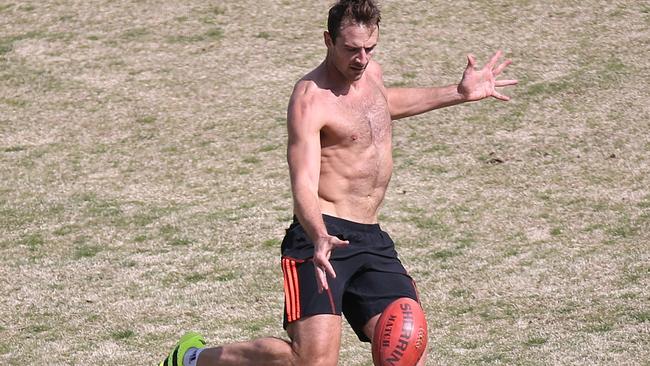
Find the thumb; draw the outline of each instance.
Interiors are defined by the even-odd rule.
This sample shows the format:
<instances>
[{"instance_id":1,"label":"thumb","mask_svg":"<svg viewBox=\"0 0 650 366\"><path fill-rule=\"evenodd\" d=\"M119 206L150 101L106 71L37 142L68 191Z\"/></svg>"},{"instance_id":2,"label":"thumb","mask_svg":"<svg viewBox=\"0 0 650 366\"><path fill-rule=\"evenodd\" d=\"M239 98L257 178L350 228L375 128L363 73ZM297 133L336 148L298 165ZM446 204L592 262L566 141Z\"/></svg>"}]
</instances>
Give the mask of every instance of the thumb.
<instances>
[{"instance_id":1,"label":"thumb","mask_svg":"<svg viewBox=\"0 0 650 366\"><path fill-rule=\"evenodd\" d=\"M349 241L347 240L342 240L336 237L333 237L331 243L335 248L337 248L344 247L349 245Z\"/></svg>"},{"instance_id":2,"label":"thumb","mask_svg":"<svg viewBox=\"0 0 650 366\"><path fill-rule=\"evenodd\" d=\"M476 60L474 55L470 54L467 54L468 63L467 67L468 69L471 68L473 69L474 68L476 64Z\"/></svg>"}]
</instances>

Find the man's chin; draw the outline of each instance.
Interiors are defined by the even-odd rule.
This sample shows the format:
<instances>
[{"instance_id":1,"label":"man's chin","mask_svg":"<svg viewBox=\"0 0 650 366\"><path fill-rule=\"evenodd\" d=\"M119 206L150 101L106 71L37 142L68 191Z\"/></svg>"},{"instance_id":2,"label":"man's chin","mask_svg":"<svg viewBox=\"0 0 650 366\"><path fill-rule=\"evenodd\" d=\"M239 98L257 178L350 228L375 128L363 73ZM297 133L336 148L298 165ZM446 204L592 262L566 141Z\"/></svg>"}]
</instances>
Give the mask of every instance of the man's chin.
<instances>
[{"instance_id":1,"label":"man's chin","mask_svg":"<svg viewBox=\"0 0 650 366\"><path fill-rule=\"evenodd\" d=\"M353 81L357 81L361 79L364 73L365 69L364 70L356 71L352 71L354 72L350 73L348 79L352 80Z\"/></svg>"}]
</instances>

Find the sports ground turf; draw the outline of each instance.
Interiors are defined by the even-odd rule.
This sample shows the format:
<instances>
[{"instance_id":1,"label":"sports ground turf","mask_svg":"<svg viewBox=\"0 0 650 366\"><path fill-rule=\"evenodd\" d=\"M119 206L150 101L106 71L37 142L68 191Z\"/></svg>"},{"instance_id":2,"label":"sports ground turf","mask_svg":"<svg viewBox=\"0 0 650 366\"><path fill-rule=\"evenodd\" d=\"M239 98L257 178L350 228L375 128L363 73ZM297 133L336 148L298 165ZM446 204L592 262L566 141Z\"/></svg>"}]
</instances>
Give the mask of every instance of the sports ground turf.
<instances>
[{"instance_id":1,"label":"sports ground turf","mask_svg":"<svg viewBox=\"0 0 650 366\"><path fill-rule=\"evenodd\" d=\"M173 1L165 0L0 1L0 365L155 365L186 330L202 331L211 345L266 335L283 336L279 241L291 219L291 201L285 157L285 110L294 82L324 58L323 33L329 1ZM429 365L650 365L650 342L650 4L646 1L445 1L385 0L377 60L382 64L388 86L443 85L458 82L469 51L482 63L499 47L515 62L505 74L521 84L504 92L514 98L508 104L492 100L441 110L394 123L395 172L381 214L382 227L394 237L403 261L417 282L429 323ZM359 343L346 326L340 365L371 365L369 345Z\"/></svg>"}]
</instances>

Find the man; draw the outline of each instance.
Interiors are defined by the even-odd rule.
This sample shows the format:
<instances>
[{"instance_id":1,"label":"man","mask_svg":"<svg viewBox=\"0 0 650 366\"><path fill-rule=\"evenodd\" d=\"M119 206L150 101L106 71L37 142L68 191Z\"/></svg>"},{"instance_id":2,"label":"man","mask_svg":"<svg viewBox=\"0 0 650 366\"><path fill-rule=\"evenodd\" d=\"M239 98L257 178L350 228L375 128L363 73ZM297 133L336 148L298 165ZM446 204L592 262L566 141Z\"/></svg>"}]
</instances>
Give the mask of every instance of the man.
<instances>
[{"instance_id":1,"label":"man","mask_svg":"<svg viewBox=\"0 0 650 366\"><path fill-rule=\"evenodd\" d=\"M501 53L497 52L482 70L475 70L475 58L470 55L460 84L438 88L385 88L380 66L371 59L379 37L380 12L372 0L340 0L329 11L328 30L323 35L328 54L321 64L296 83L288 108L288 159L294 202L294 222L287 231L282 246L282 263L285 280L285 326L291 341L265 338L213 348L204 348L203 338L194 332L186 334L162 365L336 365L338 361L343 313L361 340L370 341L377 321L383 309L400 296L417 299L415 285L398 259L391 238L378 226L378 209L384 197L392 172L392 121L446 106L493 97L502 100L509 100L494 88L516 84L517 80L498 80L494 79L511 63L507 61L497 65ZM425 356L419 364L425 364Z\"/></svg>"}]
</instances>

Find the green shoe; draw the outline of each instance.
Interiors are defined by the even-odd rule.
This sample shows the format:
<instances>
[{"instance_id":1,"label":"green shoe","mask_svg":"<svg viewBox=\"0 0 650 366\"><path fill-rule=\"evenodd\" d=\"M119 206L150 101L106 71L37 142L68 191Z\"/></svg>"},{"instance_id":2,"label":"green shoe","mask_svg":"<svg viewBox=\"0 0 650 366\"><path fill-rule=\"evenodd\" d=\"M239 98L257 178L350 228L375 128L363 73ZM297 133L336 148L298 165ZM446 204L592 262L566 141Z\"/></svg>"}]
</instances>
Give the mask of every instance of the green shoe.
<instances>
[{"instance_id":1,"label":"green shoe","mask_svg":"<svg viewBox=\"0 0 650 366\"><path fill-rule=\"evenodd\" d=\"M203 348L205 345L205 341L202 335L194 332L189 332L184 335L180 339L173 350L168 356L168 357L159 364L159 366L183 366L183 359L186 352L191 348Z\"/></svg>"}]
</instances>

